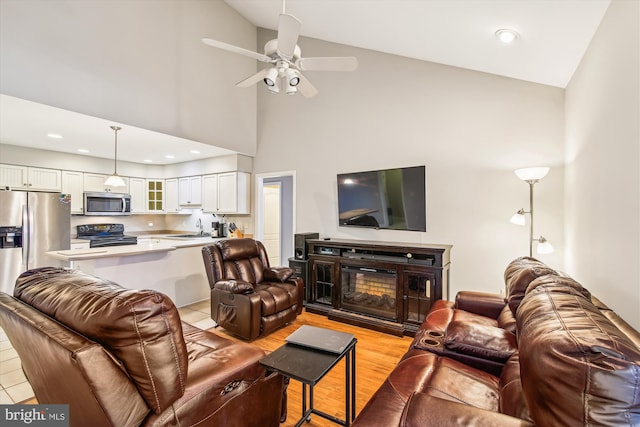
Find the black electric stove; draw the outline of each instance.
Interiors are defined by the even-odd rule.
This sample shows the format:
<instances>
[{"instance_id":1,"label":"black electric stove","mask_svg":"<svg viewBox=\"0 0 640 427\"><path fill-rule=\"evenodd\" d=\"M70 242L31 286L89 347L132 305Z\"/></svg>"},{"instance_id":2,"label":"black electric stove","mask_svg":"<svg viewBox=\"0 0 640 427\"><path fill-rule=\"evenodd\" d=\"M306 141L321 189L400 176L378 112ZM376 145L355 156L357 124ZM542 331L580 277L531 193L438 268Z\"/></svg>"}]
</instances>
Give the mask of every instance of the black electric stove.
<instances>
[{"instance_id":1,"label":"black electric stove","mask_svg":"<svg viewBox=\"0 0 640 427\"><path fill-rule=\"evenodd\" d=\"M137 245L137 237L135 236L124 235L124 224L88 224L86 225L77 225L77 239L90 240L90 248L127 245Z\"/></svg>"}]
</instances>

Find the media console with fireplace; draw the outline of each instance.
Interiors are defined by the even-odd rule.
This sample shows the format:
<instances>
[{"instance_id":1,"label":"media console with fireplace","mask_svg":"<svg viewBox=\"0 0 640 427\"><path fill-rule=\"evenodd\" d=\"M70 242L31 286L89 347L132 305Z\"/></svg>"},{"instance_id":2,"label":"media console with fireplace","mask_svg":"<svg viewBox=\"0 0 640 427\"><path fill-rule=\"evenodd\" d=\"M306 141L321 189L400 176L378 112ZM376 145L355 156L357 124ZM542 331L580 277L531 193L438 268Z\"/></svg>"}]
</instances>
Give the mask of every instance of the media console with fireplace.
<instances>
[{"instance_id":1,"label":"media console with fireplace","mask_svg":"<svg viewBox=\"0 0 640 427\"><path fill-rule=\"evenodd\" d=\"M309 279L306 306L306 311L326 315L330 319L365 327L396 335L414 335L434 301L438 299L448 299L450 255L452 245L433 245L334 239L326 240L311 239L307 241L309 248Z\"/></svg>"}]
</instances>

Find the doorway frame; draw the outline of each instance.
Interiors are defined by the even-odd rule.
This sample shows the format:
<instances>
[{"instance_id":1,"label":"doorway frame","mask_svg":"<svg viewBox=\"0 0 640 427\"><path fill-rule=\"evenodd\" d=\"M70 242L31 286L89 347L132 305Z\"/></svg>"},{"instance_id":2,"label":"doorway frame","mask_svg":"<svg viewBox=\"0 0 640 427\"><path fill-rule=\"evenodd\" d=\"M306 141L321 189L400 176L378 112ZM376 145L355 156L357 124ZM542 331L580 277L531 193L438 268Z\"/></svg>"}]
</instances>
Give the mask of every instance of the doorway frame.
<instances>
[{"instance_id":1,"label":"doorway frame","mask_svg":"<svg viewBox=\"0 0 640 427\"><path fill-rule=\"evenodd\" d=\"M292 202L290 207L292 220L291 229L291 247L293 247L293 241L296 228L296 196L297 192L296 187L296 170L283 171L255 174L255 212L256 212L254 225L255 235L255 239L262 240L264 235L263 226L264 219L263 204L263 189L265 179L284 177L291 177L292 183L292 193L290 199ZM287 259L295 254L286 254L281 251L281 263ZM280 241L283 241L282 235L283 229L281 226L280 235Z\"/></svg>"}]
</instances>

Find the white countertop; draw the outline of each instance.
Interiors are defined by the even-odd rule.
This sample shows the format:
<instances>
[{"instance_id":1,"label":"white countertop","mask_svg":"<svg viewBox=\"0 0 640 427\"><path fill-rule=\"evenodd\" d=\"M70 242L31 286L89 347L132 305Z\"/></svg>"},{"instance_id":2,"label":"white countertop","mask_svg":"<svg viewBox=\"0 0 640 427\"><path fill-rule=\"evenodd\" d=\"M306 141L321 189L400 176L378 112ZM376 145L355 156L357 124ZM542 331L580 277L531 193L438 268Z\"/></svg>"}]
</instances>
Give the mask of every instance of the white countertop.
<instances>
[{"instance_id":1,"label":"white countertop","mask_svg":"<svg viewBox=\"0 0 640 427\"><path fill-rule=\"evenodd\" d=\"M209 237L193 238L183 238L171 237L171 235L163 235L161 236L152 236L138 237L138 245L129 245L82 249L76 249L52 251L46 253L55 258L70 261L75 261L114 257L120 257L161 252L173 251L180 248L198 246L203 246L222 239Z\"/></svg>"}]
</instances>

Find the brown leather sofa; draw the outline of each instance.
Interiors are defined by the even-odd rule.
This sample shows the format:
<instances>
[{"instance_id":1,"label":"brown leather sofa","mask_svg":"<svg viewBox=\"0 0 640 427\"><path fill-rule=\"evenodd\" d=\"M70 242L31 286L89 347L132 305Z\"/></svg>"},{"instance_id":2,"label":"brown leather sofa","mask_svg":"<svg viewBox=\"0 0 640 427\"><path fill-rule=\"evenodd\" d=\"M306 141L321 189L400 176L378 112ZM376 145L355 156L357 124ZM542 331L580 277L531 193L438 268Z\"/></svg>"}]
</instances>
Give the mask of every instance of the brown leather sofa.
<instances>
[{"instance_id":1,"label":"brown leather sofa","mask_svg":"<svg viewBox=\"0 0 640 427\"><path fill-rule=\"evenodd\" d=\"M231 333L248 340L253 340L259 336L265 335L282 326L293 321L303 310L303 282L301 278L293 277L293 270L287 267L270 267L266 250L261 242L250 238L220 240L213 245L203 246L202 253L211 291L211 318Z\"/></svg>"},{"instance_id":2,"label":"brown leather sofa","mask_svg":"<svg viewBox=\"0 0 640 427\"><path fill-rule=\"evenodd\" d=\"M39 404L70 404L70 426L223 426L278 426L281 418L284 385L282 376L266 372L258 363L265 353L255 346L230 340L181 322L177 309L169 298L155 291L125 289L114 283L70 269L44 268L25 272L17 279L13 296L0 292L0 323L20 357L23 370L34 391Z\"/></svg>"},{"instance_id":3,"label":"brown leather sofa","mask_svg":"<svg viewBox=\"0 0 640 427\"><path fill-rule=\"evenodd\" d=\"M640 426L640 335L577 282L530 257L515 259L505 270L505 297L480 293L460 292L455 302L439 301L431 309L406 354L361 411L354 423L354 427L391 426L597 426Z\"/></svg>"}]
</instances>

